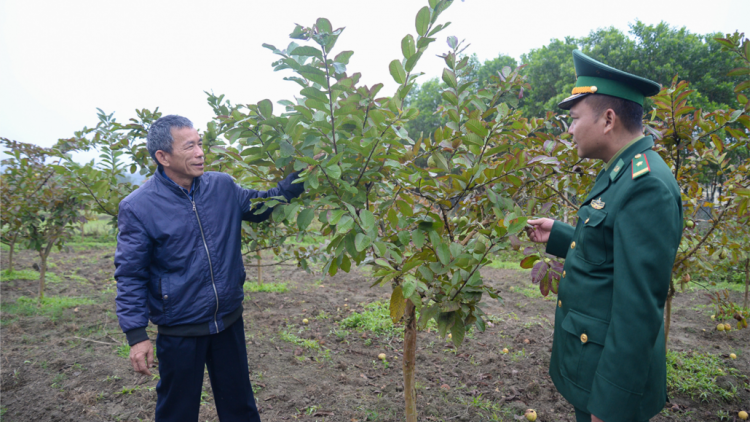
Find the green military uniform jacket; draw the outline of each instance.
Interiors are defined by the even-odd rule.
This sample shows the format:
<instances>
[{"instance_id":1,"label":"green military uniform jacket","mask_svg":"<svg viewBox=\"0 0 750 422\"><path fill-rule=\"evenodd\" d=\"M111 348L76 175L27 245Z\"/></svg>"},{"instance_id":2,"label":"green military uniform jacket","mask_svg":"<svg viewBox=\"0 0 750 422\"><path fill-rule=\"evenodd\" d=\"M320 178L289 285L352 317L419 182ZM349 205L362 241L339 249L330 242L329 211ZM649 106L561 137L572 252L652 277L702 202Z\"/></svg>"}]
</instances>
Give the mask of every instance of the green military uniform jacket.
<instances>
[{"instance_id":1,"label":"green military uniform jacket","mask_svg":"<svg viewBox=\"0 0 750 422\"><path fill-rule=\"evenodd\" d=\"M558 221L553 224L546 252L565 259L564 270L560 281L550 368L550 375L559 392L577 408L595 415L606 422L630 422L647 420L662 409L666 400L666 357L663 315L673 264L680 241L683 226L681 194L670 169L653 149L652 137L643 137L625 149L609 168L601 171L591 192L578 211L578 220L575 228Z\"/></svg>"}]
</instances>

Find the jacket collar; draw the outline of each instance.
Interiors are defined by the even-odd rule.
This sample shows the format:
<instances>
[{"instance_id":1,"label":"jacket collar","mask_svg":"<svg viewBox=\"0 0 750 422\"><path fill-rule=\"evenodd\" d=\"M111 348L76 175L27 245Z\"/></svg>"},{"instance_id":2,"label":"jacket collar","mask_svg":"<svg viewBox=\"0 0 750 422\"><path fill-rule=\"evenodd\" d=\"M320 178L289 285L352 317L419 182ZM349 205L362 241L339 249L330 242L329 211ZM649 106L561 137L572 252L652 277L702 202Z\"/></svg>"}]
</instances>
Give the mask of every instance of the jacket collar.
<instances>
[{"instance_id":1,"label":"jacket collar","mask_svg":"<svg viewBox=\"0 0 750 422\"><path fill-rule=\"evenodd\" d=\"M643 152L652 148L654 144L652 136L645 136L630 146L619 155L616 162L611 165L609 169L600 171L597 177L594 187L582 205L586 205L591 201L598 198L609 186L617 181L626 171L631 165L632 160L635 155Z\"/></svg>"},{"instance_id":2,"label":"jacket collar","mask_svg":"<svg viewBox=\"0 0 750 422\"><path fill-rule=\"evenodd\" d=\"M185 193L182 187L177 184L162 173L163 169L157 168L153 177L160 182L164 186L179 195L184 197ZM203 179L206 174L203 175L195 178L194 177L192 194L195 198L195 193L199 190L199 186L203 183L207 183L209 181Z\"/></svg>"}]
</instances>

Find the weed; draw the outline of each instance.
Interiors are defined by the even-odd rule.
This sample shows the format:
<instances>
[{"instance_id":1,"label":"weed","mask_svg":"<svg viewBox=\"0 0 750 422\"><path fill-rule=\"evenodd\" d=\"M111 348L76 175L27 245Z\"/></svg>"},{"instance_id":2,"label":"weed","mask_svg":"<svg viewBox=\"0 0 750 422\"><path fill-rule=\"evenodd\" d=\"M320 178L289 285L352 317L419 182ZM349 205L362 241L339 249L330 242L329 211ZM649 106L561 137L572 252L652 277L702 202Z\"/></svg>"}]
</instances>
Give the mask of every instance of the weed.
<instances>
[{"instance_id":1,"label":"weed","mask_svg":"<svg viewBox=\"0 0 750 422\"><path fill-rule=\"evenodd\" d=\"M246 282L243 286L244 292L248 293L263 292L280 293L284 293L288 291L287 283L265 283L259 284L256 282Z\"/></svg>"},{"instance_id":2,"label":"weed","mask_svg":"<svg viewBox=\"0 0 750 422\"><path fill-rule=\"evenodd\" d=\"M209 401L211 398L210 394L204 389L202 389L201 394L200 401L200 405L205 405L209 404Z\"/></svg>"},{"instance_id":3,"label":"weed","mask_svg":"<svg viewBox=\"0 0 750 422\"><path fill-rule=\"evenodd\" d=\"M400 336L404 334L395 328L393 324L390 315L389 304L381 301L376 301L365 306L364 312L354 312L340 322L340 326L344 328L349 328L356 329L358 332L369 331L377 335L384 335L389 337Z\"/></svg>"},{"instance_id":4,"label":"weed","mask_svg":"<svg viewBox=\"0 0 750 422\"><path fill-rule=\"evenodd\" d=\"M25 269L27 270L7 271L0 271L0 282L3 282L13 280L30 280L35 281L39 280L40 276L39 272L32 270ZM55 273L50 272L46 272L45 277L46 281L52 283L56 283L62 281Z\"/></svg>"},{"instance_id":5,"label":"weed","mask_svg":"<svg viewBox=\"0 0 750 422\"><path fill-rule=\"evenodd\" d=\"M120 395L130 395L137 391L141 389L141 387L137 386L135 387L130 388L126 387L123 387L121 391L115 393L115 394Z\"/></svg>"},{"instance_id":6,"label":"weed","mask_svg":"<svg viewBox=\"0 0 750 422\"><path fill-rule=\"evenodd\" d=\"M65 373L56 374L52 381L51 387L54 388L58 389L62 391L63 390L62 383L67 377Z\"/></svg>"},{"instance_id":7,"label":"weed","mask_svg":"<svg viewBox=\"0 0 750 422\"><path fill-rule=\"evenodd\" d=\"M119 376L115 375L110 375L112 376L107 376L107 378L103 381L108 382L113 382L121 379Z\"/></svg>"},{"instance_id":8,"label":"weed","mask_svg":"<svg viewBox=\"0 0 750 422\"><path fill-rule=\"evenodd\" d=\"M304 348L314 350L321 350L321 346L319 344L317 340L307 339L303 339L294 334L289 332L288 329L280 332L279 336L283 340Z\"/></svg>"},{"instance_id":9,"label":"weed","mask_svg":"<svg viewBox=\"0 0 750 422\"><path fill-rule=\"evenodd\" d=\"M740 373L734 368L726 367L719 356L692 352L667 351L667 386L671 392L690 396L692 400L698 398L704 402L724 400L731 401L737 397L737 391L736 386L730 390L722 388L715 383L718 376L735 375Z\"/></svg>"},{"instance_id":10,"label":"weed","mask_svg":"<svg viewBox=\"0 0 750 422\"><path fill-rule=\"evenodd\" d=\"M530 272L530 269L524 269L520 267L520 260L515 262L510 262L498 260L492 260L487 266L491 268L500 269L509 269L521 271L526 272Z\"/></svg>"},{"instance_id":11,"label":"weed","mask_svg":"<svg viewBox=\"0 0 750 422\"><path fill-rule=\"evenodd\" d=\"M122 344L122 345L116 347L116 352L119 357L126 359L128 359L130 355L130 346L127 344Z\"/></svg>"},{"instance_id":12,"label":"weed","mask_svg":"<svg viewBox=\"0 0 750 422\"><path fill-rule=\"evenodd\" d=\"M328 314L323 310L322 309L319 313L314 319L319 320L331 319L329 318L332 317Z\"/></svg>"}]
</instances>

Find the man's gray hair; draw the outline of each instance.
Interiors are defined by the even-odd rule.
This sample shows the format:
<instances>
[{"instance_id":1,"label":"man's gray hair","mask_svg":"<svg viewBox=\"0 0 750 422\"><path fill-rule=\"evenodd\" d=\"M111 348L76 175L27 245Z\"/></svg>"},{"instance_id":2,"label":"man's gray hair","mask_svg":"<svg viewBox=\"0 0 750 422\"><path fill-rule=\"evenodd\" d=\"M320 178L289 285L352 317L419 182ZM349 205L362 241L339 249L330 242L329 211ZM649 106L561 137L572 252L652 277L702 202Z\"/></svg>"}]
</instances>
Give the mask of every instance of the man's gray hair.
<instances>
[{"instance_id":1,"label":"man's gray hair","mask_svg":"<svg viewBox=\"0 0 750 422\"><path fill-rule=\"evenodd\" d=\"M153 123L150 128L147 137L147 148L151 156L158 166L162 166L161 165L154 154L160 150L172 154L172 145L174 140L171 133L172 128L178 129L185 128L193 128L192 122L188 119L184 117L176 115L168 115L160 118Z\"/></svg>"}]
</instances>

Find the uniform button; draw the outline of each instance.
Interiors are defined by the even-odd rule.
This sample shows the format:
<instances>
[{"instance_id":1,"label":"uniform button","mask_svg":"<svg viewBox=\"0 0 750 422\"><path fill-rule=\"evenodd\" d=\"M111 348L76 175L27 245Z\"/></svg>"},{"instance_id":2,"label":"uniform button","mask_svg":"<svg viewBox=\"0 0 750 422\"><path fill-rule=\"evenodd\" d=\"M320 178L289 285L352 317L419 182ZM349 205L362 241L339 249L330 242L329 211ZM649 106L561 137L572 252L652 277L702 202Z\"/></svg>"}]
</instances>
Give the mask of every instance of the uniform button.
<instances>
[{"instance_id":1,"label":"uniform button","mask_svg":"<svg viewBox=\"0 0 750 422\"><path fill-rule=\"evenodd\" d=\"M164 295L163 297L164 299L168 299L168 295Z\"/></svg>"},{"instance_id":2,"label":"uniform button","mask_svg":"<svg viewBox=\"0 0 750 422\"><path fill-rule=\"evenodd\" d=\"M576 244L574 240L571 244L571 249L574 249Z\"/></svg>"},{"instance_id":3,"label":"uniform button","mask_svg":"<svg viewBox=\"0 0 750 422\"><path fill-rule=\"evenodd\" d=\"M585 333L580 336L580 339L582 343L586 343L588 340L588 338L586 334Z\"/></svg>"},{"instance_id":4,"label":"uniform button","mask_svg":"<svg viewBox=\"0 0 750 422\"><path fill-rule=\"evenodd\" d=\"M642 157L642 155L640 154L638 154L633 157L637 159L638 159Z\"/></svg>"},{"instance_id":5,"label":"uniform button","mask_svg":"<svg viewBox=\"0 0 750 422\"><path fill-rule=\"evenodd\" d=\"M588 218L585 220L585 224L587 224L589 222L590 218Z\"/></svg>"},{"instance_id":6,"label":"uniform button","mask_svg":"<svg viewBox=\"0 0 750 422\"><path fill-rule=\"evenodd\" d=\"M565 278L566 276L566 271L564 270L562 274L562 277Z\"/></svg>"},{"instance_id":7,"label":"uniform button","mask_svg":"<svg viewBox=\"0 0 750 422\"><path fill-rule=\"evenodd\" d=\"M558 307L562 307L562 302L560 299L558 302Z\"/></svg>"}]
</instances>

